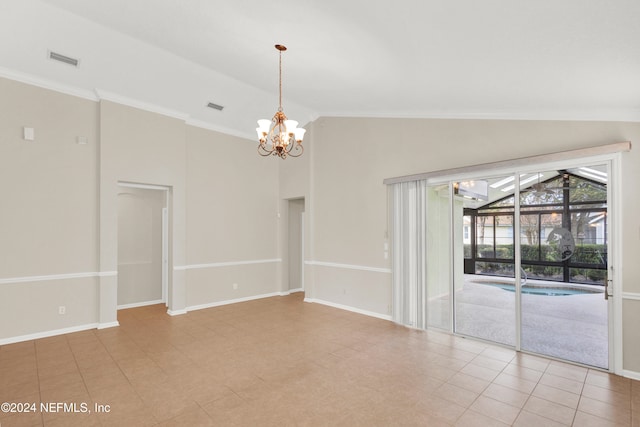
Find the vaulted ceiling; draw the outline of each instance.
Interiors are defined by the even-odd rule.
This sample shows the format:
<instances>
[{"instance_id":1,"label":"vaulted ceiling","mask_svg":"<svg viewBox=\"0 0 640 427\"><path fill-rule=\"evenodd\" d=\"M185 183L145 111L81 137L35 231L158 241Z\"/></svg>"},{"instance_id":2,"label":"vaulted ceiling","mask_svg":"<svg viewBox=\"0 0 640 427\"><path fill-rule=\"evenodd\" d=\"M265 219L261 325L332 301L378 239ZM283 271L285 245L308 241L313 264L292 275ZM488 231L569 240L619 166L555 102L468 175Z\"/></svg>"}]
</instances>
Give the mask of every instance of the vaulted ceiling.
<instances>
[{"instance_id":1,"label":"vaulted ceiling","mask_svg":"<svg viewBox=\"0 0 640 427\"><path fill-rule=\"evenodd\" d=\"M166 112L198 125L253 139L256 119L272 117L278 106L278 56L273 44L280 43L289 47L283 56L284 113L303 124L320 116L420 117L610 120L640 121L640 2L636 0L453 0L346 1L342 0L240 0L3 0L0 4L0 75L99 99L113 99ZM81 60L77 68L47 59L49 50ZM206 107L208 101L225 107L221 112Z\"/></svg>"}]
</instances>

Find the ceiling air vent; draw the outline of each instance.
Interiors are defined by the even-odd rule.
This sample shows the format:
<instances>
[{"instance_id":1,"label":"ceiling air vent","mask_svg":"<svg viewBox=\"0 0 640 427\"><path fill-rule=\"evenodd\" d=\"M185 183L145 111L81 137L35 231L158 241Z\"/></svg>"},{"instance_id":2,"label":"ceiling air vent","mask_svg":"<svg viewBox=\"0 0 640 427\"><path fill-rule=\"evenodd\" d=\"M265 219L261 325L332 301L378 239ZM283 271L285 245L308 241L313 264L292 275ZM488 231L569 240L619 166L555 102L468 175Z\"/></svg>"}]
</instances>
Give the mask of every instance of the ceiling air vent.
<instances>
[{"instance_id":1,"label":"ceiling air vent","mask_svg":"<svg viewBox=\"0 0 640 427\"><path fill-rule=\"evenodd\" d=\"M207 107L220 111L222 111L224 107L220 105L210 102L207 105Z\"/></svg>"},{"instance_id":2,"label":"ceiling air vent","mask_svg":"<svg viewBox=\"0 0 640 427\"><path fill-rule=\"evenodd\" d=\"M77 67L79 63L79 60L74 58L69 57L52 51L49 51L49 57L50 59L65 63L71 65L75 67Z\"/></svg>"}]
</instances>

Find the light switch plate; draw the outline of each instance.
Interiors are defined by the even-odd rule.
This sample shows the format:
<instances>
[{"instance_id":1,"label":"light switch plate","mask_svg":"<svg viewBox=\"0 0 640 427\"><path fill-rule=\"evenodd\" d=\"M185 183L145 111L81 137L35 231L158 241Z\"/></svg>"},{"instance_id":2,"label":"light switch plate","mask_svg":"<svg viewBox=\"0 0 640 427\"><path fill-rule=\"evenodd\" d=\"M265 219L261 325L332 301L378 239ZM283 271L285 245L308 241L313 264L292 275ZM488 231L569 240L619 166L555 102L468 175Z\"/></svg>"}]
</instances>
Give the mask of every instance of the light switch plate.
<instances>
[{"instance_id":1,"label":"light switch plate","mask_svg":"<svg viewBox=\"0 0 640 427\"><path fill-rule=\"evenodd\" d=\"M23 136L24 140L33 141L34 141L35 137L35 133L34 128L28 127L23 127Z\"/></svg>"}]
</instances>

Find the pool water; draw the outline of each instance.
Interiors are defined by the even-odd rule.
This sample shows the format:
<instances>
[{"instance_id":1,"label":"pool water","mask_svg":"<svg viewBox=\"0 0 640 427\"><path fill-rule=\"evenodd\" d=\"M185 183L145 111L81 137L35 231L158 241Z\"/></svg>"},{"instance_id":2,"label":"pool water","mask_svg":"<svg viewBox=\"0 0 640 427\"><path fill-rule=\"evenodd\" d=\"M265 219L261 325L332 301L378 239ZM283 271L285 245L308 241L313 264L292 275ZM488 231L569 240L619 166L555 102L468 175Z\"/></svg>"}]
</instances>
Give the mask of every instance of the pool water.
<instances>
[{"instance_id":1,"label":"pool water","mask_svg":"<svg viewBox=\"0 0 640 427\"><path fill-rule=\"evenodd\" d=\"M567 289L544 287L526 287L526 286L522 288L522 294L538 295L549 296L563 296L576 295L589 294L593 292L587 290L573 289ZM482 282L481 284L500 288L507 291L511 292L515 292L515 286L511 284L507 284L494 282Z\"/></svg>"}]
</instances>

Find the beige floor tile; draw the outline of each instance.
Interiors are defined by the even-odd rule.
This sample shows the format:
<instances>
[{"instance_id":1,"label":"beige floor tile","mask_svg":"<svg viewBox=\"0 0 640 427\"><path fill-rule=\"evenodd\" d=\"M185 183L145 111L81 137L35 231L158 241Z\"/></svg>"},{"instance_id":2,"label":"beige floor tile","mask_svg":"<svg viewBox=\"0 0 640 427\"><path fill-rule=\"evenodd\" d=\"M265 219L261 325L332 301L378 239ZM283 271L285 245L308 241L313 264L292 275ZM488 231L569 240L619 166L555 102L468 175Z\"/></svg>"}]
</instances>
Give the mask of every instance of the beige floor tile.
<instances>
[{"instance_id":1,"label":"beige floor tile","mask_svg":"<svg viewBox=\"0 0 640 427\"><path fill-rule=\"evenodd\" d=\"M64 413L52 419L45 419L45 426L48 427L52 426L55 427L98 427L102 425L97 414L71 413Z\"/></svg>"},{"instance_id":2,"label":"beige floor tile","mask_svg":"<svg viewBox=\"0 0 640 427\"><path fill-rule=\"evenodd\" d=\"M22 398L35 395L39 397L39 383L36 378L26 382L20 383L4 386L0 386L0 402L16 402L21 401Z\"/></svg>"},{"instance_id":3,"label":"beige floor tile","mask_svg":"<svg viewBox=\"0 0 640 427\"><path fill-rule=\"evenodd\" d=\"M118 365L124 374L130 381L134 381L138 379L143 379L147 377L157 377L164 373L160 367L150 358L146 357L140 358L132 358L122 359L117 362Z\"/></svg>"},{"instance_id":4,"label":"beige floor tile","mask_svg":"<svg viewBox=\"0 0 640 427\"><path fill-rule=\"evenodd\" d=\"M573 409L577 409L580 398L580 395L572 393L559 389L542 384L538 384L532 394L537 397L553 402L566 406Z\"/></svg>"},{"instance_id":5,"label":"beige floor tile","mask_svg":"<svg viewBox=\"0 0 640 427\"><path fill-rule=\"evenodd\" d=\"M540 380L544 373L538 370L529 368L515 363L510 363L502 372L528 381L532 381L537 383Z\"/></svg>"},{"instance_id":6,"label":"beige floor tile","mask_svg":"<svg viewBox=\"0 0 640 427\"><path fill-rule=\"evenodd\" d=\"M550 419L565 425L571 425L572 422L575 415L576 410L560 404L542 399L535 396L531 396L525 405L523 409L527 411Z\"/></svg>"},{"instance_id":7,"label":"beige floor tile","mask_svg":"<svg viewBox=\"0 0 640 427\"><path fill-rule=\"evenodd\" d=\"M490 347L483 350L479 355L509 363L512 362L518 353L513 350L505 348L497 347Z\"/></svg>"},{"instance_id":8,"label":"beige floor tile","mask_svg":"<svg viewBox=\"0 0 640 427\"><path fill-rule=\"evenodd\" d=\"M613 405L597 400L582 396L579 403L578 408L580 411L623 425L631 425L631 413L630 409L627 409L620 406Z\"/></svg>"},{"instance_id":9,"label":"beige floor tile","mask_svg":"<svg viewBox=\"0 0 640 427\"><path fill-rule=\"evenodd\" d=\"M86 387L90 394L101 388L108 388L121 386L125 386L130 383L123 373L118 371L112 372L107 371L103 373L98 371L85 374L83 378Z\"/></svg>"},{"instance_id":10,"label":"beige floor tile","mask_svg":"<svg viewBox=\"0 0 640 427\"><path fill-rule=\"evenodd\" d=\"M556 361L552 361L545 372L554 375L572 380L579 382L585 382L586 377L588 372L587 368L582 367Z\"/></svg>"},{"instance_id":11,"label":"beige floor tile","mask_svg":"<svg viewBox=\"0 0 640 427\"><path fill-rule=\"evenodd\" d=\"M457 373L447 380L447 384L448 383L479 394L487 388L491 381L485 380L472 376L462 373Z\"/></svg>"},{"instance_id":12,"label":"beige floor tile","mask_svg":"<svg viewBox=\"0 0 640 427\"><path fill-rule=\"evenodd\" d=\"M71 373L65 373L40 379L40 390L45 391L62 388L66 387L71 386L83 385L83 379L79 372L76 371Z\"/></svg>"},{"instance_id":13,"label":"beige floor tile","mask_svg":"<svg viewBox=\"0 0 640 427\"><path fill-rule=\"evenodd\" d=\"M493 382L494 384L498 384L530 395L535 388L537 384L536 382L527 380L504 373L501 373Z\"/></svg>"},{"instance_id":14,"label":"beige floor tile","mask_svg":"<svg viewBox=\"0 0 640 427\"><path fill-rule=\"evenodd\" d=\"M18 367L8 367L4 366L0 368L0 387L8 387L32 381L38 381L37 368L35 364L31 365L25 365Z\"/></svg>"},{"instance_id":15,"label":"beige floor tile","mask_svg":"<svg viewBox=\"0 0 640 427\"><path fill-rule=\"evenodd\" d=\"M89 400L89 395L84 382L71 382L68 384L57 387L41 390L40 397L42 402L69 402Z\"/></svg>"},{"instance_id":16,"label":"beige floor tile","mask_svg":"<svg viewBox=\"0 0 640 427\"><path fill-rule=\"evenodd\" d=\"M458 373L459 369L452 369L441 366L433 365L431 366L423 366L419 369L422 374L444 382L448 381L452 378Z\"/></svg>"},{"instance_id":17,"label":"beige floor tile","mask_svg":"<svg viewBox=\"0 0 640 427\"><path fill-rule=\"evenodd\" d=\"M470 363L460 370L460 372L480 379L488 381L492 381L498 376L500 372L493 369L483 367Z\"/></svg>"},{"instance_id":18,"label":"beige floor tile","mask_svg":"<svg viewBox=\"0 0 640 427\"><path fill-rule=\"evenodd\" d=\"M631 409L631 397L628 393L618 392L610 389L597 386L590 384L585 384L582 392L582 396L601 401L627 410Z\"/></svg>"},{"instance_id":19,"label":"beige floor tile","mask_svg":"<svg viewBox=\"0 0 640 427\"><path fill-rule=\"evenodd\" d=\"M516 420L513 424L513 426L518 427L560 427L570 425L568 424L563 424L544 417L540 415L536 414L524 410L521 411Z\"/></svg>"},{"instance_id":20,"label":"beige floor tile","mask_svg":"<svg viewBox=\"0 0 640 427\"><path fill-rule=\"evenodd\" d=\"M157 426L158 422L154 417L153 413L147 408L144 407L134 412L125 414L116 413L100 414L99 418L102 427L122 427L126 426L147 427Z\"/></svg>"},{"instance_id":21,"label":"beige floor tile","mask_svg":"<svg viewBox=\"0 0 640 427\"><path fill-rule=\"evenodd\" d=\"M454 359L449 357L437 354L432 354L426 353L430 356L429 359L429 364L448 369L450 369L457 372L469 363L468 361L458 359Z\"/></svg>"},{"instance_id":22,"label":"beige floor tile","mask_svg":"<svg viewBox=\"0 0 640 427\"><path fill-rule=\"evenodd\" d=\"M455 426L458 427L505 427L511 425L502 422L495 419L472 410L468 410L456 421Z\"/></svg>"},{"instance_id":23,"label":"beige floor tile","mask_svg":"<svg viewBox=\"0 0 640 427\"><path fill-rule=\"evenodd\" d=\"M504 361L497 359L485 356L481 354L473 359L470 363L479 366L494 370L499 372L503 370L509 363L508 361Z\"/></svg>"},{"instance_id":24,"label":"beige floor tile","mask_svg":"<svg viewBox=\"0 0 640 427\"><path fill-rule=\"evenodd\" d=\"M581 411L577 411L574 421L574 427L620 427L625 425L618 424L591 414L586 413Z\"/></svg>"},{"instance_id":25,"label":"beige floor tile","mask_svg":"<svg viewBox=\"0 0 640 427\"><path fill-rule=\"evenodd\" d=\"M200 426L204 427L216 425L209 415L201 408L198 407L194 409L183 413L171 419L158 424L159 427L187 427Z\"/></svg>"},{"instance_id":26,"label":"beige floor tile","mask_svg":"<svg viewBox=\"0 0 640 427\"><path fill-rule=\"evenodd\" d=\"M109 405L110 409L110 413L101 415L101 418L117 418L132 415L145 410L145 405L140 397L130 384L122 385L110 387L100 388L92 391L90 395L93 402L102 405Z\"/></svg>"},{"instance_id":27,"label":"beige floor tile","mask_svg":"<svg viewBox=\"0 0 640 427\"><path fill-rule=\"evenodd\" d=\"M509 425L513 423L517 417L520 411L520 409L502 402L483 396L481 396L468 408L474 411Z\"/></svg>"},{"instance_id":28,"label":"beige floor tile","mask_svg":"<svg viewBox=\"0 0 640 427\"><path fill-rule=\"evenodd\" d=\"M438 397L432 395L432 396L427 399L422 399L417 402L416 407L424 413L427 413L448 423L452 424L466 411L465 407Z\"/></svg>"},{"instance_id":29,"label":"beige floor tile","mask_svg":"<svg viewBox=\"0 0 640 427\"><path fill-rule=\"evenodd\" d=\"M633 381L629 379L605 372L594 370L589 370L586 378L585 383L612 390L620 393L631 394L632 384L640 384L638 381Z\"/></svg>"},{"instance_id":30,"label":"beige floor tile","mask_svg":"<svg viewBox=\"0 0 640 427\"><path fill-rule=\"evenodd\" d=\"M529 394L517 391L512 389L498 384L492 383L484 391L482 395L518 408L522 408L529 397Z\"/></svg>"},{"instance_id":31,"label":"beige floor tile","mask_svg":"<svg viewBox=\"0 0 640 427\"><path fill-rule=\"evenodd\" d=\"M582 390L584 386L584 383L546 373L545 373L540 380L539 383L552 387L556 388L576 394L581 394Z\"/></svg>"},{"instance_id":32,"label":"beige floor tile","mask_svg":"<svg viewBox=\"0 0 640 427\"><path fill-rule=\"evenodd\" d=\"M443 384L434 391L434 394L441 398L458 404L464 407L468 407L478 398L479 394L454 385L447 383Z\"/></svg>"},{"instance_id":33,"label":"beige floor tile","mask_svg":"<svg viewBox=\"0 0 640 427\"><path fill-rule=\"evenodd\" d=\"M67 358L57 359L55 358L44 361L38 360L38 376L41 380L56 376L63 374L71 375L75 373L79 373L79 367L72 355L71 358Z\"/></svg>"},{"instance_id":34,"label":"beige floor tile","mask_svg":"<svg viewBox=\"0 0 640 427\"><path fill-rule=\"evenodd\" d=\"M4 427L26 427L39 426L43 425L43 421L42 416L39 412L19 413L4 413L0 412L0 425Z\"/></svg>"},{"instance_id":35,"label":"beige floor tile","mask_svg":"<svg viewBox=\"0 0 640 427\"><path fill-rule=\"evenodd\" d=\"M510 363L526 368L542 372L546 371L546 370L550 363L550 360L537 356L524 353L518 353Z\"/></svg>"}]
</instances>

